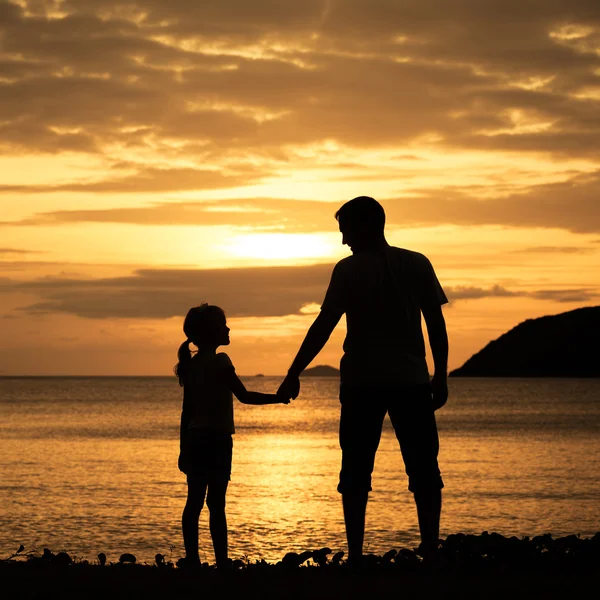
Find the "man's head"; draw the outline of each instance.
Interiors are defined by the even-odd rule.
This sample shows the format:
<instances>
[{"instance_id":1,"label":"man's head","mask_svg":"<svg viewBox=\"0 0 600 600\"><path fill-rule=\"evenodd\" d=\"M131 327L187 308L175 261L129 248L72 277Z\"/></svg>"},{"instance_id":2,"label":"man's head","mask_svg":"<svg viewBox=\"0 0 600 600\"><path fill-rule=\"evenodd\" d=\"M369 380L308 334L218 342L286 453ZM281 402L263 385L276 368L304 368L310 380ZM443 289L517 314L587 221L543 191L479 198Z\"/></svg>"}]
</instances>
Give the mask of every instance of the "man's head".
<instances>
[{"instance_id":1,"label":"man's head","mask_svg":"<svg viewBox=\"0 0 600 600\"><path fill-rule=\"evenodd\" d=\"M365 196L359 196L347 202L336 212L335 216L338 221L340 231L343 237L342 243L348 245L353 252L360 251L378 244L384 240L385 214L383 207L375 199Z\"/></svg>"}]
</instances>

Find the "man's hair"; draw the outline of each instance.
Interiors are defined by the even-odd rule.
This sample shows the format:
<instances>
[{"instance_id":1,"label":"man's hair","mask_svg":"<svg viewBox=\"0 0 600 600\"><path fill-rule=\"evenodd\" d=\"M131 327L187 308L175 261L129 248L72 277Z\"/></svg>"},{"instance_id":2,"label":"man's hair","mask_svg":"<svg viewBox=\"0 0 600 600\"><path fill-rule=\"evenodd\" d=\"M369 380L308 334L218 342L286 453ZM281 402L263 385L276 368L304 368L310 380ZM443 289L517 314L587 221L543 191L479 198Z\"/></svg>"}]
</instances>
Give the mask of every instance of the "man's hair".
<instances>
[{"instance_id":1,"label":"man's hair","mask_svg":"<svg viewBox=\"0 0 600 600\"><path fill-rule=\"evenodd\" d=\"M335 217L338 221L341 229L360 230L373 235L383 233L385 225L385 213L381 204L371 197L363 196L359 196L347 202L335 213Z\"/></svg>"}]
</instances>

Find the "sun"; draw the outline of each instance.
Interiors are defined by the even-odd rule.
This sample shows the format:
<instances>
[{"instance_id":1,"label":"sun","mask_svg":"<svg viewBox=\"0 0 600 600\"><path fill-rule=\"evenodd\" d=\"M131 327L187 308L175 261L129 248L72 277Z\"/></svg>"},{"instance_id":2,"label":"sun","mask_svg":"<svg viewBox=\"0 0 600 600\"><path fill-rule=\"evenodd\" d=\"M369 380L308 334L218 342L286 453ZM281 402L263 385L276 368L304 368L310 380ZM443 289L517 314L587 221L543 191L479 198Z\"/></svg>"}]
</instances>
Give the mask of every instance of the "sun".
<instances>
[{"instance_id":1,"label":"sun","mask_svg":"<svg viewBox=\"0 0 600 600\"><path fill-rule=\"evenodd\" d=\"M228 245L226 250L231 254L242 257L261 259L301 259L320 258L330 256L333 250L330 243L323 235L315 234L249 234L234 237Z\"/></svg>"}]
</instances>

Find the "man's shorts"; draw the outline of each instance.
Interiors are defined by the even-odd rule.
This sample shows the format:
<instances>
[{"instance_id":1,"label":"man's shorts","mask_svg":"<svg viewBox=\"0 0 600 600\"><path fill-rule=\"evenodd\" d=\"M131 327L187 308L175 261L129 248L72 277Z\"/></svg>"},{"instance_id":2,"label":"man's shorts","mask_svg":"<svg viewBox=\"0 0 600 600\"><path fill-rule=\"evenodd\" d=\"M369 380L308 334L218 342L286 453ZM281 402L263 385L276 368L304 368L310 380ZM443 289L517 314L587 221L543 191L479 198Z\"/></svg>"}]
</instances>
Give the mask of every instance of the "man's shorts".
<instances>
[{"instance_id":1,"label":"man's shorts","mask_svg":"<svg viewBox=\"0 0 600 600\"><path fill-rule=\"evenodd\" d=\"M444 488L437 459L439 448L439 442L430 384L412 385L405 384L377 385L342 384L340 391L341 413L339 437L342 451L342 464L338 489L339 493L371 491L371 477L384 419L388 412L399 443L409 481L408 489L414 493Z\"/></svg>"},{"instance_id":2,"label":"man's shorts","mask_svg":"<svg viewBox=\"0 0 600 600\"><path fill-rule=\"evenodd\" d=\"M194 428L183 431L180 447L180 453L178 463L179 469L188 476L192 476L209 481L229 480L231 472L233 443L231 434L215 431L205 428Z\"/></svg>"}]
</instances>

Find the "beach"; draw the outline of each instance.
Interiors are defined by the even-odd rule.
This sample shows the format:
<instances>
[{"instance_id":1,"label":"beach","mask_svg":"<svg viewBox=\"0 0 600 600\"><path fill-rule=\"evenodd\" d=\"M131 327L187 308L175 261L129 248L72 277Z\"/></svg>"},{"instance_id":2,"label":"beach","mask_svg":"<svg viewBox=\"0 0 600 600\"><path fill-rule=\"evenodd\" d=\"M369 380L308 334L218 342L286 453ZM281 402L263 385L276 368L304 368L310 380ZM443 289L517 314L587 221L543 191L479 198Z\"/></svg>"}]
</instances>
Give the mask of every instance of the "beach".
<instances>
[{"instance_id":1,"label":"beach","mask_svg":"<svg viewBox=\"0 0 600 600\"><path fill-rule=\"evenodd\" d=\"M299 555L290 554L274 564L263 561L234 561L230 568L222 570L206 565L193 572L161 561L152 565L125 562L101 566L98 562L72 562L57 555L18 557L0 562L0 577L11 598L184 598L195 596L206 598L314 598L372 598L403 595L431 598L564 598L586 593L596 584L596 570L600 554L600 532L590 539L573 536L554 539L547 535L534 538L509 538L493 533L478 536L452 535L442 541L434 563L424 563L414 552L405 549L382 556L367 555L361 568L351 568L342 560L335 564L327 548L313 554L298 566Z\"/></svg>"}]
</instances>

